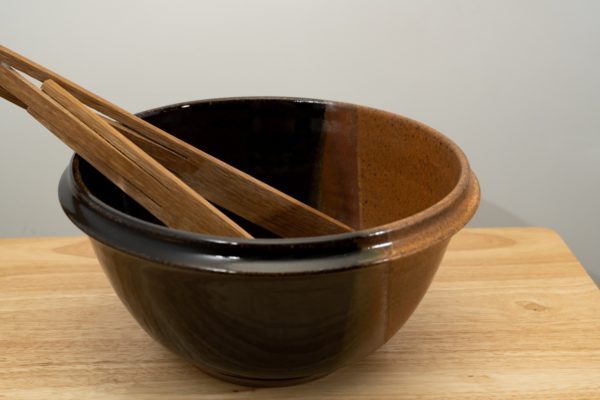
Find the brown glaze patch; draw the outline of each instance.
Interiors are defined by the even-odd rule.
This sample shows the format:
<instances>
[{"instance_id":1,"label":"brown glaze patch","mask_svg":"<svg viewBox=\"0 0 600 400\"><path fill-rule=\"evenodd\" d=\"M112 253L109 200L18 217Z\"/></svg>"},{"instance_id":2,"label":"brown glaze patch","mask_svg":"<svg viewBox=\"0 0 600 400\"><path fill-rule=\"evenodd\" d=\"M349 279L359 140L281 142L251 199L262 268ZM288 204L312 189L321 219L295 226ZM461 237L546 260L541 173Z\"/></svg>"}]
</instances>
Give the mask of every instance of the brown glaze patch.
<instances>
[{"instance_id":1,"label":"brown glaze patch","mask_svg":"<svg viewBox=\"0 0 600 400\"><path fill-rule=\"evenodd\" d=\"M433 247L407 257L403 257L389 262L388 269L389 269L387 283L388 302L386 332L386 341L394 335L398 330L408 319L418 305L425 294L434 277L449 241L449 239Z\"/></svg>"},{"instance_id":2,"label":"brown glaze patch","mask_svg":"<svg viewBox=\"0 0 600 400\"><path fill-rule=\"evenodd\" d=\"M442 142L430 135L423 126L411 120L382 111L366 108L359 108L357 116L357 145L359 161L359 181L362 221L361 228L369 228L385 224L410 216L431 206L448 194L457 183L461 167L459 161L450 149Z\"/></svg>"}]
</instances>

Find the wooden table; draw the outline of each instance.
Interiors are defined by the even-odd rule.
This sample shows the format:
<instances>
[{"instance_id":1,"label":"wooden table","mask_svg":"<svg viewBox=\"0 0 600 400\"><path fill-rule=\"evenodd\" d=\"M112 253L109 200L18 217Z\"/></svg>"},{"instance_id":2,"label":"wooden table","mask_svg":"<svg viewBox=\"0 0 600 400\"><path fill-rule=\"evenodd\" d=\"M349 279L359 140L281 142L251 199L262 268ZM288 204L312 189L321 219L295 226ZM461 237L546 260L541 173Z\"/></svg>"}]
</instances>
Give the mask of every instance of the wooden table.
<instances>
[{"instance_id":1,"label":"wooden table","mask_svg":"<svg viewBox=\"0 0 600 400\"><path fill-rule=\"evenodd\" d=\"M75 237L12 239L0 240L0 398L5 399L244 399L249 398L288 399L330 398L342 399L600 399L600 292L557 234L542 228L511 228L507 229L465 229L454 239L430 290L414 315L391 341L374 354L323 379L295 387L268 389L247 388L215 380L170 353L152 340L139 328L113 293L85 238Z\"/></svg>"}]
</instances>

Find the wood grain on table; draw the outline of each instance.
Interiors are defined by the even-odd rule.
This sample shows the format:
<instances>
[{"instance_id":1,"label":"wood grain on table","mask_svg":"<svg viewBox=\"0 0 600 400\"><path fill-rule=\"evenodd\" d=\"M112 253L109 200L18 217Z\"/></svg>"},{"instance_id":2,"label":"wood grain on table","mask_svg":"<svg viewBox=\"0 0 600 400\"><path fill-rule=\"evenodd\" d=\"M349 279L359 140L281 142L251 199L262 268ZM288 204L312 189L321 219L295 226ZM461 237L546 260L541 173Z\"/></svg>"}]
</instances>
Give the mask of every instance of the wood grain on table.
<instances>
[{"instance_id":1,"label":"wood grain on table","mask_svg":"<svg viewBox=\"0 0 600 400\"><path fill-rule=\"evenodd\" d=\"M600 292L557 234L542 228L497 228L492 229L465 229L453 240L430 290L412 318L387 344L370 356L319 380L294 387L259 389L237 386L211 378L155 343L136 323L116 297L93 254L86 238L78 237L0 239L0 399L225 399L313 399L600 399Z\"/></svg>"}]
</instances>

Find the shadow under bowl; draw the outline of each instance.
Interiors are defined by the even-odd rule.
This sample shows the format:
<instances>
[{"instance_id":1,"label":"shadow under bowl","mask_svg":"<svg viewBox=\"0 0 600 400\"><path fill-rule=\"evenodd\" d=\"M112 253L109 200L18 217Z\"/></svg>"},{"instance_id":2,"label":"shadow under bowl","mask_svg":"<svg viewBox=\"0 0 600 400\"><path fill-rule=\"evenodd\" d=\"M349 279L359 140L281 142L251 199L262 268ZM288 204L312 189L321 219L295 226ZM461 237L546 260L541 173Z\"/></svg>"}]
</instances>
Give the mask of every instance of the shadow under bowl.
<instances>
[{"instance_id":1,"label":"shadow under bowl","mask_svg":"<svg viewBox=\"0 0 600 400\"><path fill-rule=\"evenodd\" d=\"M256 386L282 386L319 378L378 349L405 323L427 291L452 235L462 228L474 214L479 202L479 185L462 151L449 139L419 122L391 113L346 103L294 98L235 98L182 103L140 113L142 118L185 141L355 228L355 232L328 236L280 239L236 216L231 217L257 238L253 240L197 234L167 228L77 155L62 175L59 187L60 202L68 217L91 238L95 252L115 291L136 320L154 339L210 374L227 381Z\"/></svg>"}]
</instances>

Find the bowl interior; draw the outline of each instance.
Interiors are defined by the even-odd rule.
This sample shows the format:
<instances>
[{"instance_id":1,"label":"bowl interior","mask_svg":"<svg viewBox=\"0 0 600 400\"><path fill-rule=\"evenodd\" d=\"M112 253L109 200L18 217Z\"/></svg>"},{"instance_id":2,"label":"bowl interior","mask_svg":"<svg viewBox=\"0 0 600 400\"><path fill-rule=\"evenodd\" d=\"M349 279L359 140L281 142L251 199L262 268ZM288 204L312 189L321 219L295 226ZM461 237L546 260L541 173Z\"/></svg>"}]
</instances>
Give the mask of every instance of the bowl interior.
<instances>
[{"instance_id":1,"label":"bowl interior","mask_svg":"<svg viewBox=\"0 0 600 400\"><path fill-rule=\"evenodd\" d=\"M398 220L428 208L446 196L458 182L461 172L460 160L452 143L431 129L415 121L390 113L348 104L297 99L267 98L244 98L194 102L149 111L142 114L144 119L181 139L357 229L371 228ZM110 206L138 218L155 223L161 223L84 161L80 163L81 178L93 195ZM270 233L239 217L228 214L255 237L274 237Z\"/></svg>"}]
</instances>

